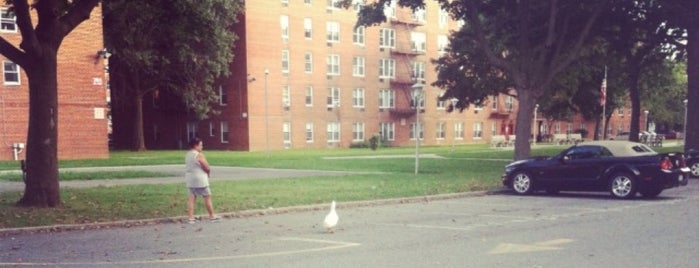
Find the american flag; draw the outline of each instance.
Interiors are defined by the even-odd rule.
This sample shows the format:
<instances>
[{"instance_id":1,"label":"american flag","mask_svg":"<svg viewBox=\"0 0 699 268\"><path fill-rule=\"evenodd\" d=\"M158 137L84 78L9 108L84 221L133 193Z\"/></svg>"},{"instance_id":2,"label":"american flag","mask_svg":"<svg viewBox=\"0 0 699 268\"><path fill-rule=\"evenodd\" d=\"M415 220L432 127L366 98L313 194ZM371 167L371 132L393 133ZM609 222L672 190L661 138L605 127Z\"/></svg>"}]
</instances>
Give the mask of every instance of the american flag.
<instances>
[{"instance_id":1,"label":"american flag","mask_svg":"<svg viewBox=\"0 0 699 268\"><path fill-rule=\"evenodd\" d=\"M602 82L601 88L600 91L600 105L603 106L606 104L607 82L605 77Z\"/></svg>"}]
</instances>

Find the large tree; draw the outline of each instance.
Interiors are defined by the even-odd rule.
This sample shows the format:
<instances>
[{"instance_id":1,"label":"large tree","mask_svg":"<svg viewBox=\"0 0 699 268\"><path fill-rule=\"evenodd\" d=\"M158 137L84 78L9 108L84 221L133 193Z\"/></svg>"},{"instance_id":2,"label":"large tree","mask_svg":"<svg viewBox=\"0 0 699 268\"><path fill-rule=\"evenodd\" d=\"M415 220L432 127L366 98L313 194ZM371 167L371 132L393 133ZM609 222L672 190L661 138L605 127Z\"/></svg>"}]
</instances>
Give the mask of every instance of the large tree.
<instances>
[{"instance_id":1,"label":"large tree","mask_svg":"<svg viewBox=\"0 0 699 268\"><path fill-rule=\"evenodd\" d=\"M537 100L543 97L558 75L575 61L586 42L600 13L605 9L606 0L579 1L575 0L518 1L436 0L455 19L465 21L464 26L454 35L460 35L465 43L456 42L452 38L449 64L462 64L472 58L483 58L485 66L477 69L470 69L470 65L463 65L460 77L440 77L436 85L446 87L445 97L459 97L459 105L483 102L483 90L488 90L492 93L514 91L519 103L516 125L515 159L527 158L530 154L529 138L531 134L532 116ZM379 0L362 8L358 23L362 25L372 25L386 20L383 9L390 0ZM479 84L478 79L502 75L505 82L511 82L511 86L499 87L484 86L478 88L470 87L467 84ZM423 7L426 0L397 0L398 5L414 8ZM454 69L440 65L438 68ZM477 82L458 83L470 80Z\"/></svg>"},{"instance_id":2,"label":"large tree","mask_svg":"<svg viewBox=\"0 0 699 268\"><path fill-rule=\"evenodd\" d=\"M134 125L126 128L133 131L131 146L132 150L145 150L142 103L145 95L158 91L171 94L178 97L187 109L193 110L201 119L212 112L212 105L218 98L213 85L219 77L228 75L230 63L233 59L232 49L236 36L230 28L237 20L237 16L242 9L242 1L214 0L191 1L187 0L154 0L148 1L110 0L105 3L105 26L106 46L112 53L110 60L110 75L112 79L112 107L116 113L125 106L135 110L135 117L114 123L119 127L121 123L130 123Z\"/></svg>"},{"instance_id":3,"label":"large tree","mask_svg":"<svg viewBox=\"0 0 699 268\"><path fill-rule=\"evenodd\" d=\"M29 91L29 116L26 155L26 166L27 170L24 194L17 204L21 206L54 207L61 204L58 179L57 146L58 111L57 90L57 53L62 42L67 35L81 23L89 18L91 12L98 4L100 0L36 0L32 1L24 0L6 0L6 4L10 5L16 16L16 20L22 39L18 47L0 37L0 53L23 69L28 77ZM32 22L32 8L35 12L37 21Z\"/></svg>"}]
</instances>

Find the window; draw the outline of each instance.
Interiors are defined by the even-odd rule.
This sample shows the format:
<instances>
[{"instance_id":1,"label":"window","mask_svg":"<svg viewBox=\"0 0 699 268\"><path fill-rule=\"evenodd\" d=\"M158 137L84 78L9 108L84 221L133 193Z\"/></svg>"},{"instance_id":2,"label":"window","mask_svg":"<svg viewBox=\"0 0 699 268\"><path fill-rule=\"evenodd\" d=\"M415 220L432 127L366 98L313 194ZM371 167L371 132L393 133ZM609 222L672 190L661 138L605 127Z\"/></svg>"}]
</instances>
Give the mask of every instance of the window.
<instances>
[{"instance_id":1,"label":"window","mask_svg":"<svg viewBox=\"0 0 699 268\"><path fill-rule=\"evenodd\" d=\"M340 106L340 89L335 87L329 87L328 90L327 95L328 93L327 102L327 107L331 108Z\"/></svg>"},{"instance_id":2,"label":"window","mask_svg":"<svg viewBox=\"0 0 699 268\"><path fill-rule=\"evenodd\" d=\"M357 45L364 46L365 44L365 27L363 26L359 26L354 29L353 36L353 43Z\"/></svg>"},{"instance_id":3,"label":"window","mask_svg":"<svg viewBox=\"0 0 699 268\"><path fill-rule=\"evenodd\" d=\"M352 6L354 11L358 13L365 4L365 0L352 0Z\"/></svg>"},{"instance_id":4,"label":"window","mask_svg":"<svg viewBox=\"0 0 699 268\"><path fill-rule=\"evenodd\" d=\"M416 134L416 123L412 122L414 123L411 123L410 140L415 140ZM418 136L421 141L424 137L424 133L423 132L424 128L424 124L419 124L419 129L417 129Z\"/></svg>"},{"instance_id":5,"label":"window","mask_svg":"<svg viewBox=\"0 0 699 268\"><path fill-rule=\"evenodd\" d=\"M304 37L307 39L312 39L312 19L310 18L304 18Z\"/></svg>"},{"instance_id":6,"label":"window","mask_svg":"<svg viewBox=\"0 0 699 268\"><path fill-rule=\"evenodd\" d=\"M393 59L380 59L379 66L379 78L382 79L391 79L395 77L395 60Z\"/></svg>"},{"instance_id":7,"label":"window","mask_svg":"<svg viewBox=\"0 0 699 268\"><path fill-rule=\"evenodd\" d=\"M382 28L381 30L380 28L379 47L382 48L395 48L395 31L392 29L386 28Z\"/></svg>"},{"instance_id":8,"label":"window","mask_svg":"<svg viewBox=\"0 0 699 268\"><path fill-rule=\"evenodd\" d=\"M379 108L381 109L394 108L395 106L395 93L393 90L387 89L382 89L380 90L379 91Z\"/></svg>"},{"instance_id":9,"label":"window","mask_svg":"<svg viewBox=\"0 0 699 268\"><path fill-rule=\"evenodd\" d=\"M19 85L20 83L20 69L18 65L10 61L3 61L3 65L4 83L6 85Z\"/></svg>"},{"instance_id":10,"label":"window","mask_svg":"<svg viewBox=\"0 0 699 268\"><path fill-rule=\"evenodd\" d=\"M436 134L436 139L441 140L443 140L445 137L445 130L446 126L445 122L439 122L437 123Z\"/></svg>"},{"instance_id":11,"label":"window","mask_svg":"<svg viewBox=\"0 0 699 268\"><path fill-rule=\"evenodd\" d=\"M497 110L498 109L499 95L495 95L493 96L492 97L492 108L493 110Z\"/></svg>"},{"instance_id":12,"label":"window","mask_svg":"<svg viewBox=\"0 0 699 268\"><path fill-rule=\"evenodd\" d=\"M436 105L437 110L445 110L446 106L446 102L442 100L439 100L439 97L437 100L437 107ZM440 96L439 95L440 99L444 94L444 92L443 92L439 94Z\"/></svg>"},{"instance_id":13,"label":"window","mask_svg":"<svg viewBox=\"0 0 699 268\"><path fill-rule=\"evenodd\" d=\"M572 133L572 123L568 122L566 125L566 134L568 134Z\"/></svg>"},{"instance_id":14,"label":"window","mask_svg":"<svg viewBox=\"0 0 699 268\"><path fill-rule=\"evenodd\" d=\"M418 8L413 11L412 16L411 16L413 20L417 22L424 23L426 20L426 10L422 8Z\"/></svg>"},{"instance_id":15,"label":"window","mask_svg":"<svg viewBox=\"0 0 699 268\"><path fill-rule=\"evenodd\" d=\"M312 143L314 140L314 133L313 128L314 130L314 125L312 122L308 122L305 126L305 138L307 143Z\"/></svg>"},{"instance_id":16,"label":"window","mask_svg":"<svg viewBox=\"0 0 699 268\"><path fill-rule=\"evenodd\" d=\"M281 65L282 73L289 73L290 64L289 61L290 60L289 51L287 50L282 50L282 58Z\"/></svg>"},{"instance_id":17,"label":"window","mask_svg":"<svg viewBox=\"0 0 699 268\"><path fill-rule=\"evenodd\" d=\"M281 36L283 40L287 40L289 37L289 16L285 15L281 15L280 17L281 35Z\"/></svg>"},{"instance_id":18,"label":"window","mask_svg":"<svg viewBox=\"0 0 699 268\"><path fill-rule=\"evenodd\" d=\"M1 9L0 12L0 31L3 32L17 32L16 17L15 13L11 11L8 9Z\"/></svg>"},{"instance_id":19,"label":"window","mask_svg":"<svg viewBox=\"0 0 699 268\"><path fill-rule=\"evenodd\" d=\"M421 108L419 109L424 109L425 105L425 96L424 98L425 91L422 91L421 96L417 96L414 91L411 91L411 107L415 108L416 107L416 103L419 99L419 103L417 103L417 107Z\"/></svg>"},{"instance_id":20,"label":"window","mask_svg":"<svg viewBox=\"0 0 699 268\"><path fill-rule=\"evenodd\" d=\"M282 106L285 107L290 107L291 103L291 94L289 85L283 85L282 88Z\"/></svg>"},{"instance_id":21,"label":"window","mask_svg":"<svg viewBox=\"0 0 699 268\"><path fill-rule=\"evenodd\" d=\"M506 96L505 104L505 108L507 112L512 112L513 108L513 97L511 96Z\"/></svg>"},{"instance_id":22,"label":"window","mask_svg":"<svg viewBox=\"0 0 699 268\"><path fill-rule=\"evenodd\" d=\"M304 4L308 6L310 6L312 4L312 0L304 0Z\"/></svg>"},{"instance_id":23,"label":"window","mask_svg":"<svg viewBox=\"0 0 699 268\"><path fill-rule=\"evenodd\" d=\"M327 141L330 142L339 142L340 140L340 123L336 122L329 122L327 125Z\"/></svg>"},{"instance_id":24,"label":"window","mask_svg":"<svg viewBox=\"0 0 699 268\"><path fill-rule=\"evenodd\" d=\"M291 126L290 122L283 122L282 126L283 142L285 145L291 144Z\"/></svg>"},{"instance_id":25,"label":"window","mask_svg":"<svg viewBox=\"0 0 699 268\"><path fill-rule=\"evenodd\" d=\"M476 139L481 139L483 135L483 123L481 122L475 122L473 126L473 138Z\"/></svg>"},{"instance_id":26,"label":"window","mask_svg":"<svg viewBox=\"0 0 699 268\"><path fill-rule=\"evenodd\" d=\"M304 71L307 73L312 73L313 71L312 53L310 52L306 52L304 56Z\"/></svg>"},{"instance_id":27,"label":"window","mask_svg":"<svg viewBox=\"0 0 699 268\"><path fill-rule=\"evenodd\" d=\"M327 5L326 9L328 10L332 10L337 9L340 7L340 0L327 0Z\"/></svg>"},{"instance_id":28,"label":"window","mask_svg":"<svg viewBox=\"0 0 699 268\"><path fill-rule=\"evenodd\" d=\"M357 88L353 89L353 107L358 108L364 108L365 102L365 92L364 88Z\"/></svg>"},{"instance_id":29,"label":"window","mask_svg":"<svg viewBox=\"0 0 699 268\"><path fill-rule=\"evenodd\" d=\"M228 143L229 141L229 135L228 122L223 121L221 122L220 123L221 141L221 143Z\"/></svg>"},{"instance_id":30,"label":"window","mask_svg":"<svg viewBox=\"0 0 699 268\"><path fill-rule=\"evenodd\" d=\"M209 122L209 136L211 137L215 136L215 131L214 124L213 122Z\"/></svg>"},{"instance_id":31,"label":"window","mask_svg":"<svg viewBox=\"0 0 699 268\"><path fill-rule=\"evenodd\" d=\"M326 24L327 38L326 38L328 43L329 42L336 43L340 41L340 26L339 22L327 22Z\"/></svg>"},{"instance_id":32,"label":"window","mask_svg":"<svg viewBox=\"0 0 699 268\"><path fill-rule=\"evenodd\" d=\"M397 6L396 1L392 1L394 0L388 2L390 2L390 3L384 7L384 14L386 18L391 18L395 19L396 17L396 10Z\"/></svg>"},{"instance_id":33,"label":"window","mask_svg":"<svg viewBox=\"0 0 699 268\"><path fill-rule=\"evenodd\" d=\"M437 49L439 54L440 52L440 56L446 53L449 44L448 37L445 35L438 35L437 38Z\"/></svg>"},{"instance_id":34,"label":"window","mask_svg":"<svg viewBox=\"0 0 699 268\"><path fill-rule=\"evenodd\" d=\"M491 136L493 136L497 135L497 123L495 122L491 122Z\"/></svg>"},{"instance_id":35,"label":"window","mask_svg":"<svg viewBox=\"0 0 699 268\"><path fill-rule=\"evenodd\" d=\"M463 123L461 122L457 122L455 123L454 124L454 139L457 140L462 140L464 135L463 128Z\"/></svg>"},{"instance_id":36,"label":"window","mask_svg":"<svg viewBox=\"0 0 699 268\"><path fill-rule=\"evenodd\" d=\"M618 115L622 117L624 116L624 107L620 107L619 109L618 107Z\"/></svg>"},{"instance_id":37,"label":"window","mask_svg":"<svg viewBox=\"0 0 699 268\"><path fill-rule=\"evenodd\" d=\"M227 93L223 88L222 86L219 86L218 91L219 99L219 103L222 107L223 106L227 105Z\"/></svg>"},{"instance_id":38,"label":"window","mask_svg":"<svg viewBox=\"0 0 699 268\"><path fill-rule=\"evenodd\" d=\"M358 77L364 77L365 75L365 58L363 57L353 57L353 76Z\"/></svg>"},{"instance_id":39,"label":"window","mask_svg":"<svg viewBox=\"0 0 699 268\"><path fill-rule=\"evenodd\" d=\"M188 141L198 137L197 132L197 123L195 122L187 122L186 126L187 130L187 139Z\"/></svg>"},{"instance_id":40,"label":"window","mask_svg":"<svg viewBox=\"0 0 699 268\"><path fill-rule=\"evenodd\" d=\"M417 32L411 32L411 47L412 51L424 53L426 50L426 35L425 33Z\"/></svg>"},{"instance_id":41,"label":"window","mask_svg":"<svg viewBox=\"0 0 699 268\"><path fill-rule=\"evenodd\" d=\"M308 108L309 107L313 106L313 87L309 85L309 86L306 87L305 96L305 104Z\"/></svg>"},{"instance_id":42,"label":"window","mask_svg":"<svg viewBox=\"0 0 699 268\"><path fill-rule=\"evenodd\" d=\"M554 126L554 134L560 134L561 132L561 127L560 122L556 122Z\"/></svg>"},{"instance_id":43,"label":"window","mask_svg":"<svg viewBox=\"0 0 699 268\"><path fill-rule=\"evenodd\" d=\"M420 61L414 61L413 60L412 65L413 78L424 81L425 79L425 63Z\"/></svg>"},{"instance_id":44,"label":"window","mask_svg":"<svg viewBox=\"0 0 699 268\"><path fill-rule=\"evenodd\" d=\"M392 122L381 122L379 128L380 133L379 133L382 140L391 141L395 140L395 124Z\"/></svg>"},{"instance_id":45,"label":"window","mask_svg":"<svg viewBox=\"0 0 699 268\"><path fill-rule=\"evenodd\" d=\"M329 56L328 54L326 65L327 63L327 75L331 75L336 76L340 75L340 55L336 54L330 54Z\"/></svg>"},{"instance_id":46,"label":"window","mask_svg":"<svg viewBox=\"0 0 699 268\"><path fill-rule=\"evenodd\" d=\"M449 14L448 11L445 10L440 8L438 16L439 16L439 19L438 24L440 28L446 28L448 25L449 18Z\"/></svg>"},{"instance_id":47,"label":"window","mask_svg":"<svg viewBox=\"0 0 699 268\"><path fill-rule=\"evenodd\" d=\"M364 133L364 123L360 122L357 122L353 123L353 141L364 141L365 136Z\"/></svg>"}]
</instances>

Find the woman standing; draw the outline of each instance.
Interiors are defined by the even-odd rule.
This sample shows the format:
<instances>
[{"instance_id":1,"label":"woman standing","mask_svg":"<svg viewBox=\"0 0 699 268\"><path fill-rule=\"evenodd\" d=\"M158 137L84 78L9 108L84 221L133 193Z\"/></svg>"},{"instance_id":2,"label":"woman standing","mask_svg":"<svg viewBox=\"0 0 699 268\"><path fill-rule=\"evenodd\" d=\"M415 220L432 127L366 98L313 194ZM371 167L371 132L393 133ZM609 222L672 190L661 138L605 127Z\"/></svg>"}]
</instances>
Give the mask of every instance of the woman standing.
<instances>
[{"instance_id":1,"label":"woman standing","mask_svg":"<svg viewBox=\"0 0 699 268\"><path fill-rule=\"evenodd\" d=\"M189 219L189 223L192 224L196 222L196 218L194 216L194 207L197 197L198 196L202 196L205 202L205 206L211 221L216 221L220 220L220 217L216 216L214 212L209 184L210 167L202 151L203 149L203 143L201 139L197 138L193 138L189 143L190 150L187 153L185 159L185 166L186 170L185 177L186 183L189 190L189 194L187 206Z\"/></svg>"}]
</instances>

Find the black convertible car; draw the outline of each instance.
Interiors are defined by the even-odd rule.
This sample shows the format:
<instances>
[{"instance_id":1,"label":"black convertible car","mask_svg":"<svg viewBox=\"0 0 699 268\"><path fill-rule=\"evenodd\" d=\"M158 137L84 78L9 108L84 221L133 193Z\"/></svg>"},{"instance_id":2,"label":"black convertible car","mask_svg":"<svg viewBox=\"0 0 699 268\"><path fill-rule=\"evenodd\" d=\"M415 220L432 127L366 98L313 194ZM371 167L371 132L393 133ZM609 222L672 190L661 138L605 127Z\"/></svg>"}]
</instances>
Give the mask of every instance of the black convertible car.
<instances>
[{"instance_id":1,"label":"black convertible car","mask_svg":"<svg viewBox=\"0 0 699 268\"><path fill-rule=\"evenodd\" d=\"M614 197L624 199L632 198L638 193L649 198L658 196L664 189L687 185L690 170L686 165L684 155L680 153L657 153L644 144L625 141L595 141L581 143L571 147L552 157L539 157L514 162L506 166L503 178L503 184L519 194L529 194L537 190L544 190L550 193L556 193L560 191L609 191Z\"/></svg>"},{"instance_id":2,"label":"black convertible car","mask_svg":"<svg viewBox=\"0 0 699 268\"><path fill-rule=\"evenodd\" d=\"M687 164L687 165L690 169L690 175L693 177L698 178L699 176L699 150L690 149L686 154Z\"/></svg>"}]
</instances>

